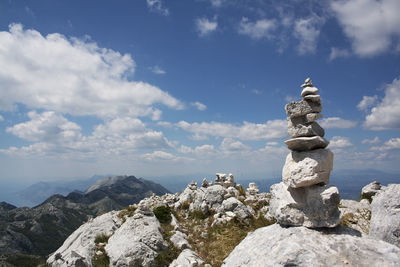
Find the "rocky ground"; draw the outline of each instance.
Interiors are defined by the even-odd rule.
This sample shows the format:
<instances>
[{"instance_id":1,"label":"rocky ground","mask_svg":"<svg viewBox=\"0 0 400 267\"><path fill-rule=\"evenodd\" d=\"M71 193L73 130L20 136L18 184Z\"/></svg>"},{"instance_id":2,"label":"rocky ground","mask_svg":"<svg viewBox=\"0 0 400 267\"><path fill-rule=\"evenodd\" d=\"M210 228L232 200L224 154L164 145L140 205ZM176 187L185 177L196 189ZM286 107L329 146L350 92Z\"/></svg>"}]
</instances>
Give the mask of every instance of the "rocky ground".
<instances>
[{"instance_id":1,"label":"rocky ground","mask_svg":"<svg viewBox=\"0 0 400 267\"><path fill-rule=\"evenodd\" d=\"M342 215L340 225L331 229L314 230L304 227L286 227L276 223L269 212L271 193L259 193L254 183L246 190L232 180L218 178L213 184L204 181L202 187L192 183L180 194L166 194L162 196L152 196L143 200L138 205L132 205L127 209L107 213L85 223L68 238L61 247L48 258L47 263L51 266L219 266L282 266L286 264L293 264L297 266L328 266L338 266L350 264L350 266L363 266L369 263L378 263L384 266L397 266L400 262L400 248L396 247L396 242L387 237L385 241L378 241L376 237L368 234L372 224L371 212L374 208L374 200L371 205L368 200L393 198L393 189L396 185L380 188L377 195L360 201L341 200L339 207ZM390 235L390 230L395 237L399 227L396 218L385 218L385 223L392 226L385 228L385 236ZM397 203L400 198L400 191L395 188L397 193ZM387 210L397 208L392 205ZM393 210L386 213L393 214Z\"/></svg>"}]
</instances>

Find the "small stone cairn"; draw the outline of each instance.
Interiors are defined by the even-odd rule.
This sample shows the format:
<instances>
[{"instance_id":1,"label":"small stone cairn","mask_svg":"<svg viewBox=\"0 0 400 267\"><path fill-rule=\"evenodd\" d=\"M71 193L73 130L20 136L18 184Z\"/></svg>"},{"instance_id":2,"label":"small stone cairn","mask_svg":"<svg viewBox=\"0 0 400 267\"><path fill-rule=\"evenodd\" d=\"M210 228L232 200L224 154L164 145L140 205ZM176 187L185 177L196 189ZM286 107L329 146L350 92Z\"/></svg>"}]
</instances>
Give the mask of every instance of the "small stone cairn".
<instances>
[{"instance_id":1,"label":"small stone cairn","mask_svg":"<svg viewBox=\"0 0 400 267\"><path fill-rule=\"evenodd\" d=\"M291 151L288 155L282 173L282 182L271 186L271 191L270 214L277 219L278 223L289 226L305 226L310 228L329 227L336 227L340 221L340 213L338 206L340 199L339 193L336 187L327 187L330 175L333 165L333 154L329 149L325 149L329 143L324 137L324 129L315 121L323 116L320 113L322 109L320 96L317 88L313 86L310 78L307 78L302 86L303 88L301 95L304 100L289 103L285 107L288 118L288 134L292 138L284 142Z\"/></svg>"}]
</instances>

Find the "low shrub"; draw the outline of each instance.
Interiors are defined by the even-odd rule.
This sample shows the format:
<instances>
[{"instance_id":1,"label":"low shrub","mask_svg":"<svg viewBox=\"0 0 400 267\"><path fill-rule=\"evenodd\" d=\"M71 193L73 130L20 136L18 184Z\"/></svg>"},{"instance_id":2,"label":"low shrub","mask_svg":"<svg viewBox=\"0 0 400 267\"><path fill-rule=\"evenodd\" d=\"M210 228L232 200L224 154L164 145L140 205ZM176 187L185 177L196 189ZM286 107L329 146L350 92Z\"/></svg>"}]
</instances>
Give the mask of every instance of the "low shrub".
<instances>
[{"instance_id":1,"label":"low shrub","mask_svg":"<svg viewBox=\"0 0 400 267\"><path fill-rule=\"evenodd\" d=\"M107 243L110 236L106 234L102 233L102 234L97 235L94 242L95 242L95 244L103 243Z\"/></svg>"},{"instance_id":2,"label":"low shrub","mask_svg":"<svg viewBox=\"0 0 400 267\"><path fill-rule=\"evenodd\" d=\"M166 206L160 206L153 209L153 212L160 223L170 223L172 219L171 212L170 208Z\"/></svg>"}]
</instances>

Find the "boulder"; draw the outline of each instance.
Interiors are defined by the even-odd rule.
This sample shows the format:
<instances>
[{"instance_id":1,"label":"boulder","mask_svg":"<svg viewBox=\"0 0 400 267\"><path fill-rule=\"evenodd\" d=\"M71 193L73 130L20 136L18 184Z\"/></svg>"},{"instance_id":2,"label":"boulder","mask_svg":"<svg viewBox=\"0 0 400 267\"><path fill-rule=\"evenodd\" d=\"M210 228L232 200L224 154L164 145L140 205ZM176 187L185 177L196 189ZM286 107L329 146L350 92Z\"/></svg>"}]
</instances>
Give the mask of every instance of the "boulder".
<instances>
[{"instance_id":1,"label":"boulder","mask_svg":"<svg viewBox=\"0 0 400 267\"><path fill-rule=\"evenodd\" d=\"M354 230L339 227L332 229L313 230L303 227L284 227L278 224L274 224L266 227L260 228L253 232L248 234L246 238L237 246L223 262L222 266L227 267L239 267L243 266L250 267L263 266L267 267L278 266L381 266L390 267L399 266L400 260L400 249L392 244L363 237L359 237Z\"/></svg>"},{"instance_id":2,"label":"boulder","mask_svg":"<svg viewBox=\"0 0 400 267\"><path fill-rule=\"evenodd\" d=\"M377 194L375 196L371 204L371 210L372 214L371 218L369 235L375 238L380 239L400 247L400 184L390 184L382 190Z\"/></svg>"},{"instance_id":3,"label":"boulder","mask_svg":"<svg viewBox=\"0 0 400 267\"><path fill-rule=\"evenodd\" d=\"M69 267L82 265L85 266L92 266L92 258L94 257L96 245L95 240L97 236L104 235L110 236L115 232L122 223L117 211L112 211L97 217L96 218L85 223L72 233L64 242L62 246L47 259L47 263L51 266L62 266Z\"/></svg>"},{"instance_id":4,"label":"boulder","mask_svg":"<svg viewBox=\"0 0 400 267\"><path fill-rule=\"evenodd\" d=\"M125 223L109 238L108 243L105 247L105 250L110 260L110 266L155 266L155 259L160 251L166 248L167 244L164 240L160 230L160 223L154 215L145 216L137 212L135 216L127 218Z\"/></svg>"},{"instance_id":5,"label":"boulder","mask_svg":"<svg viewBox=\"0 0 400 267\"><path fill-rule=\"evenodd\" d=\"M203 265L204 263L204 261L193 251L189 249L185 249L179 254L178 258L173 261L169 266L170 267L199 267Z\"/></svg>"},{"instance_id":6,"label":"boulder","mask_svg":"<svg viewBox=\"0 0 400 267\"><path fill-rule=\"evenodd\" d=\"M302 90L301 95L303 97L307 96L308 95L315 95L317 94L319 90L315 87L308 87L310 86L306 87Z\"/></svg>"},{"instance_id":7,"label":"boulder","mask_svg":"<svg viewBox=\"0 0 400 267\"><path fill-rule=\"evenodd\" d=\"M328 184L329 182L330 173L333 167L333 153L328 149L315 149L317 150L299 152L293 151L286 156L286 161L282 171L282 179L284 183L288 186L295 188L313 185L321 183Z\"/></svg>"},{"instance_id":8,"label":"boulder","mask_svg":"<svg viewBox=\"0 0 400 267\"><path fill-rule=\"evenodd\" d=\"M299 102L292 102L286 105L285 108L287 114L292 118L296 117L303 116L309 113L318 113L322 111L322 107L321 104L317 103L307 100L303 100Z\"/></svg>"},{"instance_id":9,"label":"boulder","mask_svg":"<svg viewBox=\"0 0 400 267\"><path fill-rule=\"evenodd\" d=\"M367 199L371 202L372 201L372 197L376 195L381 189L382 187L380 183L376 181L374 181L363 187L361 193L361 198L363 199Z\"/></svg>"},{"instance_id":10,"label":"boulder","mask_svg":"<svg viewBox=\"0 0 400 267\"><path fill-rule=\"evenodd\" d=\"M314 136L312 137L299 137L290 139L286 141L285 142L285 143L290 150L297 151L307 151L320 148L324 148L328 146L329 142L325 138L318 136Z\"/></svg>"},{"instance_id":11,"label":"boulder","mask_svg":"<svg viewBox=\"0 0 400 267\"><path fill-rule=\"evenodd\" d=\"M358 201L352 200L348 200L342 199L340 202L339 209L342 215L342 219L341 224L356 230L360 232L363 235L368 235L370 223L371 215L371 207L369 201L365 200Z\"/></svg>"},{"instance_id":12,"label":"boulder","mask_svg":"<svg viewBox=\"0 0 400 267\"><path fill-rule=\"evenodd\" d=\"M229 211L230 212L231 212L235 215L230 217L236 217L240 220L244 220L251 217L254 212L252 208L243 204L243 203L234 197L231 197L223 201L222 206L222 207L217 211L221 213L225 212L227 215Z\"/></svg>"},{"instance_id":13,"label":"boulder","mask_svg":"<svg viewBox=\"0 0 400 267\"><path fill-rule=\"evenodd\" d=\"M176 248L180 249L191 248L191 246L187 240L187 235L179 231L176 231L174 235L171 236L170 240L174 245Z\"/></svg>"},{"instance_id":14,"label":"boulder","mask_svg":"<svg viewBox=\"0 0 400 267\"><path fill-rule=\"evenodd\" d=\"M329 187L316 185L308 187L298 188L291 188L282 183L272 185L270 189L272 196L270 202L270 208L269 212L280 224L290 226L303 226L311 228L328 227L334 227L338 225L340 221L340 213L338 206L340 199L338 190L335 186Z\"/></svg>"},{"instance_id":15,"label":"boulder","mask_svg":"<svg viewBox=\"0 0 400 267\"><path fill-rule=\"evenodd\" d=\"M293 123L293 121L289 119L288 120L288 132L289 136L293 138L300 137L306 137L319 136L323 137L325 133L324 129L316 122L313 122L308 124L298 123L299 124Z\"/></svg>"}]
</instances>

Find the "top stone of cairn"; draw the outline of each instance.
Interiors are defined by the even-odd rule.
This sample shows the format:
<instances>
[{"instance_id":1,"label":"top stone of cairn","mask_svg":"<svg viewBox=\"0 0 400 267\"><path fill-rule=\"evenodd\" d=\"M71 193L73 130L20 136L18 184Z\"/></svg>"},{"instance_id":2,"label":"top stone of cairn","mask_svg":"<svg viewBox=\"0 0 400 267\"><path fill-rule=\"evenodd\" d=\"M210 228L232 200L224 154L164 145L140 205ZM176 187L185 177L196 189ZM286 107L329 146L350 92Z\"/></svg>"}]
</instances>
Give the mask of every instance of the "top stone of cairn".
<instances>
[{"instance_id":1,"label":"top stone of cairn","mask_svg":"<svg viewBox=\"0 0 400 267\"><path fill-rule=\"evenodd\" d=\"M313 85L311 79L308 77L305 81L305 83L300 86L304 88L309 87L313 87Z\"/></svg>"}]
</instances>

